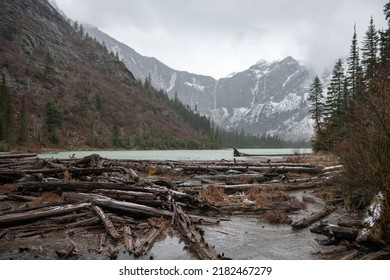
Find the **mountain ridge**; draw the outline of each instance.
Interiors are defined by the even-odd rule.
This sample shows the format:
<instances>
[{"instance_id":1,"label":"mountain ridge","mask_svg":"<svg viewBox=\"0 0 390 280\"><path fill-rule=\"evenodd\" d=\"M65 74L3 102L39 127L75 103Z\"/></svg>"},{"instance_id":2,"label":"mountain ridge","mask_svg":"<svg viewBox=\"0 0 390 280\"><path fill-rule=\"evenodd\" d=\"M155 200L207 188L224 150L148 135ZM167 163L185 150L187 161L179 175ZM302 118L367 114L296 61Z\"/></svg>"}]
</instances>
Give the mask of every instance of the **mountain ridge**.
<instances>
[{"instance_id":1,"label":"mountain ridge","mask_svg":"<svg viewBox=\"0 0 390 280\"><path fill-rule=\"evenodd\" d=\"M309 115L306 99L309 89L309 85L313 76L312 72L290 56L282 60L270 62L261 59L247 69L220 79L215 79L210 76L195 74L185 71L174 70L154 57L147 57L137 53L134 49L102 32L97 27L87 26L86 31L93 37L102 42L104 41L109 50L115 51L137 79L144 80L150 76L152 84L155 88L165 90L170 98L178 97L181 101L200 113L209 117L219 126L228 130L243 130L254 135L276 135L286 140L301 141L309 141L313 133L312 122Z\"/></svg>"},{"instance_id":2,"label":"mountain ridge","mask_svg":"<svg viewBox=\"0 0 390 280\"><path fill-rule=\"evenodd\" d=\"M71 26L67 20L45 0L3 0L0 5L0 70L4 77L11 100L15 131L19 128L23 115L27 115L24 121L28 122L27 129L28 141L22 145L34 148L54 146L70 149L82 149L86 147L107 148L119 147L134 148L204 148L213 146L204 130L184 118L173 103L165 95L137 81L131 71L115 56L85 33L79 25ZM56 127L47 124L55 111ZM187 116L202 121L191 112L186 112Z\"/></svg>"}]
</instances>

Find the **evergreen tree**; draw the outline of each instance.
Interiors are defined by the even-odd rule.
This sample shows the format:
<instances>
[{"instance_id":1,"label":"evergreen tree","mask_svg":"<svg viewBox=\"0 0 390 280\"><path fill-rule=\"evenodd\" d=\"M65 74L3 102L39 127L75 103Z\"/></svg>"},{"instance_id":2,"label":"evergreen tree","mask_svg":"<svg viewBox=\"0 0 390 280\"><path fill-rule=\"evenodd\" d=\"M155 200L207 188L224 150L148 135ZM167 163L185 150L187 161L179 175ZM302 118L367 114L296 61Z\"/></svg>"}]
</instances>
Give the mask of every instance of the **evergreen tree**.
<instances>
[{"instance_id":1,"label":"evergreen tree","mask_svg":"<svg viewBox=\"0 0 390 280\"><path fill-rule=\"evenodd\" d=\"M45 121L45 125L48 132L53 132L56 128L61 128L62 124L62 115L60 111L58 109L54 102L50 101L48 101L45 106L44 111L45 109L45 117L46 117Z\"/></svg>"},{"instance_id":2,"label":"evergreen tree","mask_svg":"<svg viewBox=\"0 0 390 280\"><path fill-rule=\"evenodd\" d=\"M382 67L390 68L390 0L384 7L384 11L386 18L388 21L388 29L382 32L380 32L380 62L382 65Z\"/></svg>"},{"instance_id":3,"label":"evergreen tree","mask_svg":"<svg viewBox=\"0 0 390 280\"><path fill-rule=\"evenodd\" d=\"M343 129L340 129L345 125L345 121L343 118L348 97L346 91L346 78L344 72L343 62L340 58L335 65L327 92L326 101L324 107L324 120L323 129L317 132L314 149L332 149L343 136Z\"/></svg>"},{"instance_id":4,"label":"evergreen tree","mask_svg":"<svg viewBox=\"0 0 390 280\"><path fill-rule=\"evenodd\" d=\"M340 114L342 107L344 102L348 102L345 100L345 93L344 89L345 77L343 63L340 58L336 63L333 70L332 75L329 86L327 90L327 94L326 101L324 107L324 113L325 121L329 122L331 118L339 114Z\"/></svg>"},{"instance_id":5,"label":"evergreen tree","mask_svg":"<svg viewBox=\"0 0 390 280\"><path fill-rule=\"evenodd\" d=\"M366 33L363 39L362 54L362 66L364 70L364 76L365 80L369 82L373 77L378 61L378 48L379 36L374 24L373 18L371 16L370 24Z\"/></svg>"},{"instance_id":6,"label":"evergreen tree","mask_svg":"<svg viewBox=\"0 0 390 280\"><path fill-rule=\"evenodd\" d=\"M323 87L319 78L316 76L313 81L313 82L310 86L310 94L308 100L311 104L311 108L312 107L309 111L311 113L311 117L315 122L315 131L319 132L321 130L322 114L323 116L324 107L323 98L324 100L323 91Z\"/></svg>"},{"instance_id":7,"label":"evergreen tree","mask_svg":"<svg viewBox=\"0 0 390 280\"><path fill-rule=\"evenodd\" d=\"M362 70L360 65L359 48L357 44L356 24L354 27L354 31L351 48L350 50L350 54L347 60L347 66L348 64L347 73L347 77L349 94L352 100L359 99L362 95L364 91L362 81L363 83ZM348 104L350 100L347 100L347 104Z\"/></svg>"}]
</instances>

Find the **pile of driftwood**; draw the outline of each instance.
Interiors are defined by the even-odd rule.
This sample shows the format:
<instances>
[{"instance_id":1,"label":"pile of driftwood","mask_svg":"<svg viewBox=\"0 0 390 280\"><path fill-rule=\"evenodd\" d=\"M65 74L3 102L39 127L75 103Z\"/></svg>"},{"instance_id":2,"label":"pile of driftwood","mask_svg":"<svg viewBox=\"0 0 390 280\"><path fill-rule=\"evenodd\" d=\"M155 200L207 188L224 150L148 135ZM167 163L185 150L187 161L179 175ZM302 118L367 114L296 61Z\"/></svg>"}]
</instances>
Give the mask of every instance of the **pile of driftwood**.
<instances>
[{"instance_id":1,"label":"pile of driftwood","mask_svg":"<svg viewBox=\"0 0 390 280\"><path fill-rule=\"evenodd\" d=\"M335 172L339 172L340 166L321 168L312 164L277 162L267 159L222 161L165 161L113 160L101 158L97 153L84 158L54 159L42 159L33 154L0 154L0 242L11 242L34 236L44 236L61 232L65 234L67 247L63 249L53 248L53 257L64 259L80 257L83 253L82 244L72 236L77 233L94 232L99 235L99 241L94 248L86 248L100 254L104 253L110 258L117 258L120 247L137 257L144 255L152 248L155 242L172 232L178 233L185 242L188 249L200 259L225 259L224 253L218 253L205 239L201 224L218 224L220 219L225 219L231 215L255 215L272 223L289 223L295 229L307 227L333 212L336 208L328 208L305 219L293 223L289 213L305 208L305 203L289 195L287 191L308 189L318 187ZM21 246L18 251L23 252L26 248ZM1 258L7 257L2 253Z\"/></svg>"},{"instance_id":2,"label":"pile of driftwood","mask_svg":"<svg viewBox=\"0 0 390 280\"><path fill-rule=\"evenodd\" d=\"M348 260L353 259L373 260L380 259L390 259L390 248L386 242L382 240L383 232L382 215L384 211L385 202L383 194L380 191L372 200L362 219L357 218L353 219L351 215L349 219L340 221L336 223L322 222L309 230L312 232L326 236L326 238L318 240L321 245L328 246L329 249L321 250L318 254L323 258Z\"/></svg>"}]
</instances>

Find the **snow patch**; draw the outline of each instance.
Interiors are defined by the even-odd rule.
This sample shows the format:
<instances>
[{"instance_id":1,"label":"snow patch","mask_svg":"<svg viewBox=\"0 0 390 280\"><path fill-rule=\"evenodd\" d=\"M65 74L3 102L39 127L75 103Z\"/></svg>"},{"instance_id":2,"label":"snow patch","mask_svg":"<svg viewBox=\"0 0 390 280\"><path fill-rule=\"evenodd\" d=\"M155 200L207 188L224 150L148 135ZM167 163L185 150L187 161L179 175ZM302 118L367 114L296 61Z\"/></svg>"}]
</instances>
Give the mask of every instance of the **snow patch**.
<instances>
[{"instance_id":1,"label":"snow patch","mask_svg":"<svg viewBox=\"0 0 390 280\"><path fill-rule=\"evenodd\" d=\"M185 85L193 88L199 91L204 92L205 86L197 84L198 83L193 83L185 82Z\"/></svg>"},{"instance_id":2,"label":"snow patch","mask_svg":"<svg viewBox=\"0 0 390 280\"><path fill-rule=\"evenodd\" d=\"M287 81L284 82L282 87L284 88L291 78L297 74L298 72L299 74L299 70L296 71L285 80Z\"/></svg>"},{"instance_id":3,"label":"snow patch","mask_svg":"<svg viewBox=\"0 0 390 280\"><path fill-rule=\"evenodd\" d=\"M174 72L171 77L170 81L169 86L166 90L168 92L169 92L175 87L175 83L177 78L177 76L176 72Z\"/></svg>"}]
</instances>

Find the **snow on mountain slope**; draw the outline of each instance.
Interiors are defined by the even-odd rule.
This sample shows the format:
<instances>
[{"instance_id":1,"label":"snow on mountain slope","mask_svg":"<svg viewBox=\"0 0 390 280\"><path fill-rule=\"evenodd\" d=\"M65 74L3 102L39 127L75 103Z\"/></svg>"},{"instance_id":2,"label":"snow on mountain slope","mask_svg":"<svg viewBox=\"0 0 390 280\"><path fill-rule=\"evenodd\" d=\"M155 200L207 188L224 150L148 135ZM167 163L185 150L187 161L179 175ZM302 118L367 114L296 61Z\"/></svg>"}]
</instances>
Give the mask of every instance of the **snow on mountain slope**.
<instances>
[{"instance_id":1,"label":"snow on mountain slope","mask_svg":"<svg viewBox=\"0 0 390 280\"><path fill-rule=\"evenodd\" d=\"M309 117L308 106L306 99L313 76L308 69L301 65L293 57L288 57L280 61L268 62L261 60L245 71L234 73L224 78L217 80L211 77L194 74L182 71L176 71L154 58L142 56L133 49L121 43L94 27L87 26L86 31L90 36L95 37L100 41L104 41L108 49L116 52L136 78L143 80L150 75L154 87L165 90L171 99L176 95L184 104L188 104L192 109L197 108L200 113L211 117L217 125L230 130L244 130L255 135L261 135L265 134L278 135L287 140L309 140L313 133L313 127Z\"/></svg>"}]
</instances>

